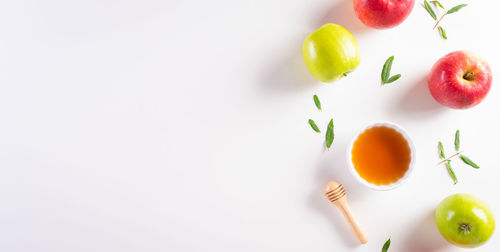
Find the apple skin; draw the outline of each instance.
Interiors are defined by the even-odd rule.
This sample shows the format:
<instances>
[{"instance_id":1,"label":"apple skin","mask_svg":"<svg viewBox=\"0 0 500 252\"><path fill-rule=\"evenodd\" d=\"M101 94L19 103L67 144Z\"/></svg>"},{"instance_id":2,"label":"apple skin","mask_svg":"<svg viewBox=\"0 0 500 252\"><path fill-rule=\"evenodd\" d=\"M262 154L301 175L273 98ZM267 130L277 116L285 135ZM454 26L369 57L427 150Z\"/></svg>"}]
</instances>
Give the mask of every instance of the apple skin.
<instances>
[{"instance_id":1,"label":"apple skin","mask_svg":"<svg viewBox=\"0 0 500 252\"><path fill-rule=\"evenodd\" d=\"M317 79L323 82L333 82L345 76L356 68L360 62L360 51L356 39L348 30L337 24L330 23L323 26L309 35L305 40L303 44L303 54L304 60L311 74Z\"/></svg>"},{"instance_id":2,"label":"apple skin","mask_svg":"<svg viewBox=\"0 0 500 252\"><path fill-rule=\"evenodd\" d=\"M470 52L466 51L456 51L448 54L439 59L434 65L431 70L428 79L428 85L430 92L435 99L437 101L443 105L456 109L464 109L472 107L480 103L486 96L490 90L492 79L492 73L490 67L487 62Z\"/></svg>"},{"instance_id":3,"label":"apple skin","mask_svg":"<svg viewBox=\"0 0 500 252\"><path fill-rule=\"evenodd\" d=\"M493 214L487 204L477 197L469 194L454 194L441 201L436 210L435 217L437 226L440 232L447 241L459 247L472 248L480 246L490 239L495 229L495 222ZM463 230L470 227L469 231L465 231ZM469 225L464 227L463 224Z\"/></svg>"},{"instance_id":4,"label":"apple skin","mask_svg":"<svg viewBox=\"0 0 500 252\"><path fill-rule=\"evenodd\" d=\"M412 10L415 4L415 0L353 0L354 9L357 16L361 22L370 27L378 29L386 29L394 27L400 24L408 17Z\"/></svg>"}]
</instances>

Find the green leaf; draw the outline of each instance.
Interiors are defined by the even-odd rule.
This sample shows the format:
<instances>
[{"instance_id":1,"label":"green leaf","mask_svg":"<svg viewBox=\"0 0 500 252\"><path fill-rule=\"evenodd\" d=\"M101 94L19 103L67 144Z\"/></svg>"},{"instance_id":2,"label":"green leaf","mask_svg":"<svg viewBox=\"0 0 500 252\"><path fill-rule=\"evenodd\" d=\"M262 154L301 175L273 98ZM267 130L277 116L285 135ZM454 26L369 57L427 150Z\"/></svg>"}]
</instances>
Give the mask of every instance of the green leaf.
<instances>
[{"instance_id":1,"label":"green leaf","mask_svg":"<svg viewBox=\"0 0 500 252\"><path fill-rule=\"evenodd\" d=\"M442 37L442 38L447 39L446 31L440 26L438 26L438 29Z\"/></svg>"},{"instance_id":2,"label":"green leaf","mask_svg":"<svg viewBox=\"0 0 500 252\"><path fill-rule=\"evenodd\" d=\"M441 141L439 141L438 144L438 148L440 157L443 159L447 158L445 157L443 145Z\"/></svg>"},{"instance_id":3,"label":"green leaf","mask_svg":"<svg viewBox=\"0 0 500 252\"><path fill-rule=\"evenodd\" d=\"M317 125L316 124L312 119L308 119L310 120L308 121L310 125L313 130L319 133L321 132Z\"/></svg>"},{"instance_id":4,"label":"green leaf","mask_svg":"<svg viewBox=\"0 0 500 252\"><path fill-rule=\"evenodd\" d=\"M459 151L460 147L460 131L458 130L456 130L454 142L456 152L457 151Z\"/></svg>"},{"instance_id":5,"label":"green leaf","mask_svg":"<svg viewBox=\"0 0 500 252\"><path fill-rule=\"evenodd\" d=\"M434 20L437 20L437 17L434 11L427 1L427 0L424 1L424 6L427 11L431 16Z\"/></svg>"},{"instance_id":6,"label":"green leaf","mask_svg":"<svg viewBox=\"0 0 500 252\"><path fill-rule=\"evenodd\" d=\"M439 1L435 0L434 1L430 1L430 3L432 3L437 6L438 6L443 9L446 9L444 7Z\"/></svg>"},{"instance_id":7,"label":"green leaf","mask_svg":"<svg viewBox=\"0 0 500 252\"><path fill-rule=\"evenodd\" d=\"M446 14L450 14L454 13L467 6L467 4L461 4L456 6L455 6L450 9L446 12Z\"/></svg>"},{"instance_id":8,"label":"green leaf","mask_svg":"<svg viewBox=\"0 0 500 252\"><path fill-rule=\"evenodd\" d=\"M319 99L317 95L315 95L313 96L314 102L315 104L319 111L320 109L321 111L321 104Z\"/></svg>"},{"instance_id":9,"label":"green leaf","mask_svg":"<svg viewBox=\"0 0 500 252\"><path fill-rule=\"evenodd\" d=\"M331 119L327 127L327 131L325 137L325 142L328 149L329 149L333 142L334 138L334 128L333 119Z\"/></svg>"},{"instance_id":10,"label":"green leaf","mask_svg":"<svg viewBox=\"0 0 500 252\"><path fill-rule=\"evenodd\" d=\"M388 79L385 83L386 84L392 83L393 82L397 80L401 77L401 74L397 74L393 76Z\"/></svg>"},{"instance_id":11,"label":"green leaf","mask_svg":"<svg viewBox=\"0 0 500 252\"><path fill-rule=\"evenodd\" d=\"M389 248L391 243L391 239L389 238L384 244L382 250L382 252L387 252Z\"/></svg>"},{"instance_id":12,"label":"green leaf","mask_svg":"<svg viewBox=\"0 0 500 252\"><path fill-rule=\"evenodd\" d=\"M390 56L386 61L383 66L381 77L383 83L387 83L386 82L389 77L392 66L392 63L394 59L394 56Z\"/></svg>"},{"instance_id":13,"label":"green leaf","mask_svg":"<svg viewBox=\"0 0 500 252\"><path fill-rule=\"evenodd\" d=\"M456 176L451 166L450 161L449 159L445 164L449 174L452 179L453 179L454 185L457 184L458 181Z\"/></svg>"},{"instance_id":14,"label":"green leaf","mask_svg":"<svg viewBox=\"0 0 500 252\"><path fill-rule=\"evenodd\" d=\"M480 167L467 157L463 155L460 155L460 159L466 164L474 168L479 169Z\"/></svg>"}]
</instances>

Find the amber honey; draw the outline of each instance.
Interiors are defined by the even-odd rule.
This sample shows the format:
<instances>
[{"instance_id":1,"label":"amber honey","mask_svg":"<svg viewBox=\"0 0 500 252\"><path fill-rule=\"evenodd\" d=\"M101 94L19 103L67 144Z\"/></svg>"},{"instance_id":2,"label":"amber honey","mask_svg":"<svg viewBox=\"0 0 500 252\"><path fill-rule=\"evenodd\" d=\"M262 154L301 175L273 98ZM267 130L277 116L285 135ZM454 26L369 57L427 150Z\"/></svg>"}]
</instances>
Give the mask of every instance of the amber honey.
<instances>
[{"instance_id":1,"label":"amber honey","mask_svg":"<svg viewBox=\"0 0 500 252\"><path fill-rule=\"evenodd\" d=\"M407 141L401 133L391 128L383 126L377 126L368 129L358 136L353 145L351 154L354 167L358 174L365 180L370 183L377 185L388 185L397 181L402 178L410 166L411 158L411 150Z\"/></svg>"}]
</instances>

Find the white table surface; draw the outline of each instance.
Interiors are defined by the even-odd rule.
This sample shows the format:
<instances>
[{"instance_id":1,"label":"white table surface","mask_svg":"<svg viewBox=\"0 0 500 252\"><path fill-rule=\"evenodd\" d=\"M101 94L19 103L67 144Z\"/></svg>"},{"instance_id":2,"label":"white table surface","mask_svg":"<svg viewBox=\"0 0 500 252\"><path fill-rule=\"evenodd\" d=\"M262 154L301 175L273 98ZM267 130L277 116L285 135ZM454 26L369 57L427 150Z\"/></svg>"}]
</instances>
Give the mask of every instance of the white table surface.
<instances>
[{"instance_id":1,"label":"white table surface","mask_svg":"<svg viewBox=\"0 0 500 252\"><path fill-rule=\"evenodd\" d=\"M320 0L190 1L170 0L4 1L0 6L0 251L16 252L143 251L379 251L387 238L392 237L391 251L463 251L446 243L436 229L432 214L439 201L452 193L465 192L483 197L500 219L500 168L499 147L500 97L496 74L490 95L477 108L461 111L447 109L436 103L426 89L426 76L433 63L446 53L461 49L470 50L487 59L495 74L500 73L499 38L497 30L499 1L469 1L471 5L444 20L449 39L444 41L432 30L433 22L418 1L408 19L397 28L379 31L364 27L356 18L349 0ZM387 120L404 126L414 139L417 150L417 166L405 185L392 191L378 192L365 188L353 179L347 170L345 155L347 145L358 128L373 120ZM354 73L334 84L323 84L313 79L306 69L301 53L302 42L306 35L327 22L335 22L348 28L358 40L363 60ZM322 185L334 179L344 183L352 210L369 237L368 245L359 246L341 215L322 195ZM479 171L454 162L459 183L454 187L444 167L437 167L436 144L442 139L449 154L452 150L453 133L460 128L466 154L482 165ZM314 133L306 122L310 117L324 129L330 117L334 119L336 137L331 151L324 151L324 135ZM379 86L381 66L389 55L395 55L393 71L403 76L399 81L383 87ZM498 251L500 237L498 231L488 243L476 251ZM318 112L313 104L312 95L319 94L324 111ZM447 0L443 4L450 6L463 2Z\"/></svg>"}]
</instances>

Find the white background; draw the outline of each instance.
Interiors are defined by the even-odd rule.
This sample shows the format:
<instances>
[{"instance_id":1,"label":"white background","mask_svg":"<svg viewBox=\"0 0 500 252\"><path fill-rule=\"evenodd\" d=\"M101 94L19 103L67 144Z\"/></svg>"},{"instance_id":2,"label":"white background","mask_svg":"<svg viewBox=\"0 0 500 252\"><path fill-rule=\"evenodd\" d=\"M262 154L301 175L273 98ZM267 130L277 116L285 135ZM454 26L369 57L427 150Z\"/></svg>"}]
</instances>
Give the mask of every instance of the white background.
<instances>
[{"instance_id":1,"label":"white background","mask_svg":"<svg viewBox=\"0 0 500 252\"><path fill-rule=\"evenodd\" d=\"M379 251L387 238L392 237L391 251L462 251L444 242L433 222L433 211L442 198L462 191L483 197L500 219L500 160L499 155L500 91L496 82L500 67L497 32L499 3L495 1L469 1L471 5L443 20L449 38L446 42L432 29L434 22L418 1L408 19L397 28L379 31L364 27L355 17L350 0L312 0L196 1L164 0L0 1L0 251L73 251ZM373 120L387 120L403 125L414 139L417 150L417 164L407 183L392 191L378 192L365 188L350 176L344 156L348 143L359 128ZM488 60L495 75L490 95L477 108L461 111L447 109L434 101L426 88L426 77L433 63L448 52L462 49L470 50ZM353 33L361 47L362 63L351 75L333 84L323 84L313 79L306 69L301 53L302 39L328 21L341 24ZM334 179L344 183L352 210L369 237L368 245L359 246L342 216L322 193L323 184ZM478 171L454 161L459 183L454 187L444 167L437 167L436 144L442 139L448 153L452 152L453 133L458 127L462 132L462 141L466 154L482 166ZM324 150L324 135L313 132L306 122L311 117L324 130L330 118L334 118L336 137L331 151ZM401 73L403 77L395 83L380 87L380 74L383 63L390 55L395 55L393 73ZM500 237L497 232L479 251L496 251L500 244ZM323 111L317 111L311 99L317 93L323 103ZM447 7L463 2L443 0Z\"/></svg>"}]
</instances>

